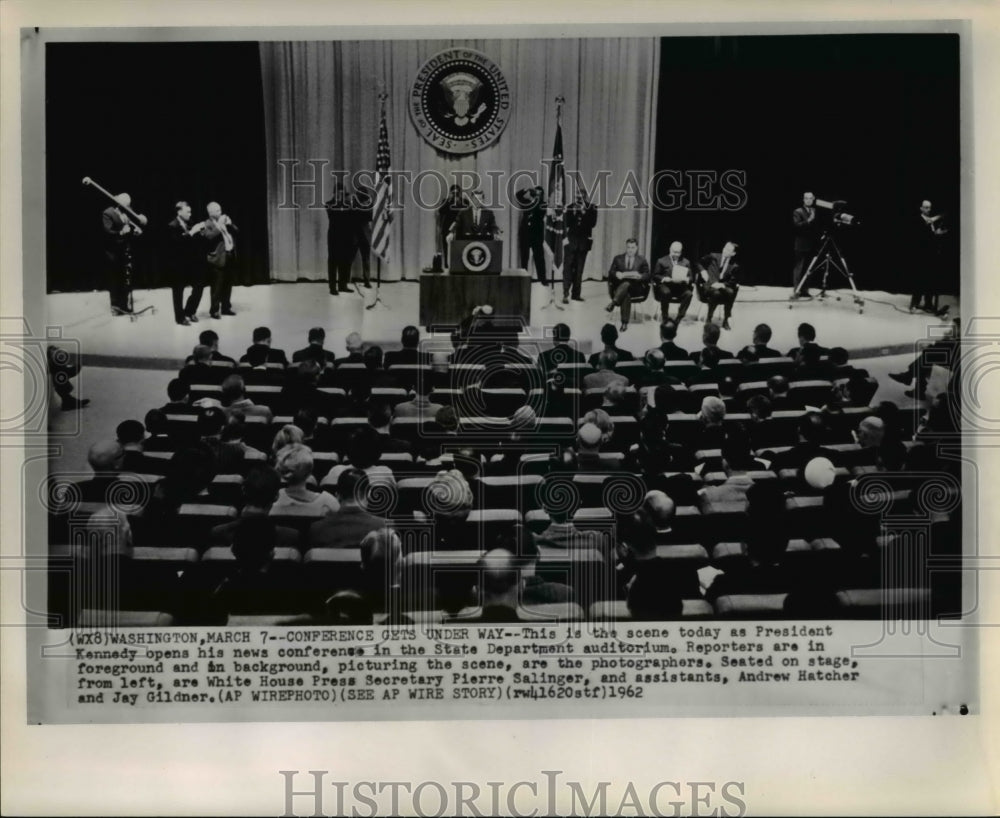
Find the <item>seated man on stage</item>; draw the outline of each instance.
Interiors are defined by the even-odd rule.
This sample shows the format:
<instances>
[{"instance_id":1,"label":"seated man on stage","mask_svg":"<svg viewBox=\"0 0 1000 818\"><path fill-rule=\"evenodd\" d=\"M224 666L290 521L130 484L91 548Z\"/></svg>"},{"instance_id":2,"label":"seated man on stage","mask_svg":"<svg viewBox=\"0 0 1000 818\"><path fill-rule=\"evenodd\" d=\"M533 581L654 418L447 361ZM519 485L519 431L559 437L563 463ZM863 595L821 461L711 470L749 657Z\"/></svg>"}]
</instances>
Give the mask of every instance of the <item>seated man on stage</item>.
<instances>
[{"instance_id":1,"label":"seated man on stage","mask_svg":"<svg viewBox=\"0 0 1000 818\"><path fill-rule=\"evenodd\" d=\"M708 253L700 259L698 277L696 281L699 298L709 306L706 322L711 322L716 307L721 304L724 310L724 317L722 328L727 330L731 329L729 322L732 312L732 307L739 289L739 265L735 258L738 245L730 240L724 245L721 253Z\"/></svg>"},{"instance_id":2,"label":"seated man on stage","mask_svg":"<svg viewBox=\"0 0 1000 818\"><path fill-rule=\"evenodd\" d=\"M660 302L664 320L669 317L669 303L674 302L680 303L676 320L678 324L683 320L693 296L695 271L689 260L682 256L683 246L681 242L675 241L670 246L668 254L657 261L652 275L654 296Z\"/></svg>"},{"instance_id":3,"label":"seated man on stage","mask_svg":"<svg viewBox=\"0 0 1000 818\"><path fill-rule=\"evenodd\" d=\"M468 207L459 213L454 225L455 237L459 239L474 239L491 240L495 238L502 232L496 222L494 211L483 207L483 190L479 188L471 193Z\"/></svg>"},{"instance_id":4,"label":"seated man on stage","mask_svg":"<svg viewBox=\"0 0 1000 818\"><path fill-rule=\"evenodd\" d=\"M621 324L620 331L624 332L628 328L632 297L645 298L649 292L650 269L647 259L637 254L638 244L634 237L626 240L626 252L614 257L608 273L608 284L611 301L606 308L606 312L612 312L616 306L620 307L621 315Z\"/></svg>"}]
</instances>

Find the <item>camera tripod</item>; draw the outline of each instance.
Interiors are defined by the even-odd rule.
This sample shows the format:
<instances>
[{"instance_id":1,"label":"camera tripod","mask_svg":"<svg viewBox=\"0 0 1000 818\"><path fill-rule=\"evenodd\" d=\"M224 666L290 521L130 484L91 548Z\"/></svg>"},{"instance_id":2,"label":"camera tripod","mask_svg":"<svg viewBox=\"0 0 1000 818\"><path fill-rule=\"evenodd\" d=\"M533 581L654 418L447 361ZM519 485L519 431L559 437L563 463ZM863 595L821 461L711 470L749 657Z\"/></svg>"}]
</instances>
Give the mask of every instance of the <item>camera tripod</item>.
<instances>
[{"instance_id":1,"label":"camera tripod","mask_svg":"<svg viewBox=\"0 0 1000 818\"><path fill-rule=\"evenodd\" d=\"M852 292L854 301L860 315L864 310L864 302L857 289L853 275L842 252L837 244L831 231L827 230L822 235L820 246L793 292L792 299L797 298L800 294L801 290L807 286L814 273L822 273L819 299L826 299L828 284L831 271L838 273L846 279ZM789 309L793 309L793 304L789 302ZM841 299L840 295L836 295L837 301Z\"/></svg>"}]
</instances>

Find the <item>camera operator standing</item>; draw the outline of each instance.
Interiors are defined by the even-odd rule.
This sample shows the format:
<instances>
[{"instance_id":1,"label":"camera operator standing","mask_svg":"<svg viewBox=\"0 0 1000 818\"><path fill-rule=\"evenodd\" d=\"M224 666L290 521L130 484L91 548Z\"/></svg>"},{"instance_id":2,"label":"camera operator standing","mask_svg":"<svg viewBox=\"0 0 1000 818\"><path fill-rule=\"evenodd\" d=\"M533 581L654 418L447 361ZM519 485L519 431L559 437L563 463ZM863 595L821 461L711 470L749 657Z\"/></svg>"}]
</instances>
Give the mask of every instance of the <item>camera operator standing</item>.
<instances>
[{"instance_id":1,"label":"camera operator standing","mask_svg":"<svg viewBox=\"0 0 1000 818\"><path fill-rule=\"evenodd\" d=\"M809 297L808 285L799 292L798 287L810 261L817 251L820 237L820 230L815 207L816 200L813 192L804 192L803 197L803 205L793 211L792 217L793 227L795 233L794 244L794 252L795 262L793 270L793 287L792 298Z\"/></svg>"}]
</instances>

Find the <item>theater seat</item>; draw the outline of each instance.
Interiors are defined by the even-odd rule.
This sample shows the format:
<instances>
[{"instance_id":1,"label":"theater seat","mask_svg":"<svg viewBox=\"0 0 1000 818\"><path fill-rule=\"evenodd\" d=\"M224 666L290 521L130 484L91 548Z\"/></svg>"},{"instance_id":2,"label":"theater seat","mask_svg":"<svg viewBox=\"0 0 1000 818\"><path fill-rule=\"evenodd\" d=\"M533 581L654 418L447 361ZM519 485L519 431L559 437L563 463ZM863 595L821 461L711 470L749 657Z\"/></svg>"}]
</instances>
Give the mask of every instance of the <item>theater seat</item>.
<instances>
[{"instance_id":1,"label":"theater seat","mask_svg":"<svg viewBox=\"0 0 1000 818\"><path fill-rule=\"evenodd\" d=\"M213 546L205 551L202 556L199 569L211 584L216 584L226 577L232 574L236 567L236 560L230 548L225 546ZM276 573L282 575L290 582L297 583L292 587L302 587L301 570L303 559L299 551L294 548L274 548L273 569Z\"/></svg>"},{"instance_id":2,"label":"theater seat","mask_svg":"<svg viewBox=\"0 0 1000 818\"><path fill-rule=\"evenodd\" d=\"M837 593L837 600L846 618L873 619L929 619L931 615L931 597L929 589L909 588L874 588L844 590Z\"/></svg>"},{"instance_id":3,"label":"theater seat","mask_svg":"<svg viewBox=\"0 0 1000 818\"><path fill-rule=\"evenodd\" d=\"M593 603L589 608L589 616L592 621L612 624L616 621L633 621L626 600L604 600ZM684 599L682 603L681 620L698 620L713 619L714 611L710 603L702 599Z\"/></svg>"},{"instance_id":4,"label":"theater seat","mask_svg":"<svg viewBox=\"0 0 1000 818\"><path fill-rule=\"evenodd\" d=\"M131 559L123 563L121 596L123 609L148 610L152 608L160 610L170 610L175 602L180 574L198 564L199 556L196 549L184 547L135 547Z\"/></svg>"},{"instance_id":5,"label":"theater seat","mask_svg":"<svg viewBox=\"0 0 1000 818\"><path fill-rule=\"evenodd\" d=\"M222 474L215 477L206 489L204 493L206 503L226 506L241 507L243 503L242 489L243 483L243 476L235 474Z\"/></svg>"},{"instance_id":6,"label":"theater seat","mask_svg":"<svg viewBox=\"0 0 1000 818\"><path fill-rule=\"evenodd\" d=\"M305 554L302 561L303 589L315 603L321 603L335 592L342 590L360 590L362 585L361 552L359 548L311 548Z\"/></svg>"},{"instance_id":7,"label":"theater seat","mask_svg":"<svg viewBox=\"0 0 1000 818\"><path fill-rule=\"evenodd\" d=\"M519 607L513 614L511 621L515 623L539 623L552 622L579 621L585 619L583 607L575 603L552 603L536 605L531 607ZM464 608L454 615L445 616L442 621L451 624L460 624L464 622L477 622L482 621L482 608L469 606Z\"/></svg>"},{"instance_id":8,"label":"theater seat","mask_svg":"<svg viewBox=\"0 0 1000 818\"><path fill-rule=\"evenodd\" d=\"M538 507L537 493L542 482L542 477L535 475L511 475L509 476L489 476L480 478L478 482L481 499L484 508L516 508L523 513Z\"/></svg>"},{"instance_id":9,"label":"theater seat","mask_svg":"<svg viewBox=\"0 0 1000 818\"><path fill-rule=\"evenodd\" d=\"M778 594L753 594L722 596L717 599L714 606L716 615L721 618L732 619L779 619L786 618L783 609L786 593Z\"/></svg>"}]
</instances>

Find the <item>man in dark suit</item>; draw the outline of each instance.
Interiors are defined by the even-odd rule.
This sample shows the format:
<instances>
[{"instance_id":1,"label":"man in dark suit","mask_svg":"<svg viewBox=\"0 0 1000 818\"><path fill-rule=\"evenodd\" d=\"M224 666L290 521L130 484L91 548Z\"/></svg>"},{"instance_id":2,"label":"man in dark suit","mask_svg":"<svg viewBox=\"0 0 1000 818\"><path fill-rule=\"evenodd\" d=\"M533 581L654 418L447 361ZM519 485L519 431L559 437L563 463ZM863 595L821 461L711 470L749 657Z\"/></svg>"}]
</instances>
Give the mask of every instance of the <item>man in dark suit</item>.
<instances>
[{"instance_id":1,"label":"man in dark suit","mask_svg":"<svg viewBox=\"0 0 1000 818\"><path fill-rule=\"evenodd\" d=\"M386 369L394 365L430 365L431 357L429 353L420 351L420 332L416 326L408 325L401 331L401 339L402 349L386 352L384 358L384 365Z\"/></svg>"},{"instance_id":2,"label":"man in dark suit","mask_svg":"<svg viewBox=\"0 0 1000 818\"><path fill-rule=\"evenodd\" d=\"M340 504L339 510L312 524L308 536L310 548L358 548L367 533L385 528L387 524L385 518L368 513L366 506L371 485L368 476L360 469L352 467L342 471L338 477L335 492Z\"/></svg>"},{"instance_id":3,"label":"man in dark suit","mask_svg":"<svg viewBox=\"0 0 1000 818\"><path fill-rule=\"evenodd\" d=\"M267 327L256 327L253 332L252 338L253 342L247 349L246 353L240 358L240 363L248 363L252 366L258 366L269 363L279 363L287 368L288 364L285 352L280 349L272 349L271 344L271 330Z\"/></svg>"},{"instance_id":4,"label":"man in dark suit","mask_svg":"<svg viewBox=\"0 0 1000 818\"><path fill-rule=\"evenodd\" d=\"M345 344L348 354L346 357L335 359L335 366L339 367L344 364L363 364L365 363L362 351L363 349L363 342L360 334L356 332L351 332L346 338Z\"/></svg>"},{"instance_id":5,"label":"man in dark suit","mask_svg":"<svg viewBox=\"0 0 1000 818\"><path fill-rule=\"evenodd\" d=\"M801 361L808 347L815 357L820 357L827 354L828 350L816 343L816 331L814 326L808 323L801 323L797 329L797 335L799 342L799 346L790 350L786 357L792 358L798 365Z\"/></svg>"},{"instance_id":6,"label":"man in dark suit","mask_svg":"<svg viewBox=\"0 0 1000 818\"><path fill-rule=\"evenodd\" d=\"M654 295L660 303L664 320L669 316L669 303L676 301L680 305L676 320L678 324L683 320L693 297L694 287L695 269L689 260L682 255L683 247L682 242L676 241L670 245L669 253L657 261L652 276ZM674 267L683 268L687 271L680 280L675 280Z\"/></svg>"},{"instance_id":7,"label":"man in dark suit","mask_svg":"<svg viewBox=\"0 0 1000 818\"><path fill-rule=\"evenodd\" d=\"M803 196L803 205L793 211L792 220L794 235L794 248L795 264L793 270L793 291L792 298L801 297L810 297L808 286L804 286L800 291L796 292L810 261L818 249L820 237L820 229L815 206L815 196L810 192L805 192Z\"/></svg>"},{"instance_id":8,"label":"man in dark suit","mask_svg":"<svg viewBox=\"0 0 1000 818\"><path fill-rule=\"evenodd\" d=\"M592 353L588 361L591 367L596 369L602 352L613 352L616 356L616 362L631 361L635 359L633 353L627 350L616 347L616 343L619 337L618 331L613 324L604 324L601 330L601 340L604 346L602 351Z\"/></svg>"},{"instance_id":9,"label":"man in dark suit","mask_svg":"<svg viewBox=\"0 0 1000 818\"><path fill-rule=\"evenodd\" d=\"M544 284L548 283L545 266L544 240L546 205L544 198L544 189L540 186L519 190L515 195L516 202L521 212L519 221L518 236L519 265L527 270L529 251L533 258L538 281Z\"/></svg>"},{"instance_id":10,"label":"man in dark suit","mask_svg":"<svg viewBox=\"0 0 1000 818\"><path fill-rule=\"evenodd\" d=\"M236 315L232 308L231 299L236 252L235 243L235 235L238 231L236 226L217 202L212 202L207 205L207 216L201 234L207 245L207 261L210 278L210 316L217 319L223 315Z\"/></svg>"},{"instance_id":11,"label":"man in dark suit","mask_svg":"<svg viewBox=\"0 0 1000 818\"><path fill-rule=\"evenodd\" d=\"M176 217L167 224L170 272L173 306L176 324L185 325L199 321L196 315L203 291L204 266L198 257L198 250L196 236L204 228L204 224L190 225L192 213L190 205L185 201L180 201L175 204ZM192 288L186 304L183 303L183 289L189 283Z\"/></svg>"},{"instance_id":12,"label":"man in dark suit","mask_svg":"<svg viewBox=\"0 0 1000 818\"><path fill-rule=\"evenodd\" d=\"M731 359L735 356L730 352L718 348L718 342L721 336L721 331L718 325L711 323L706 323L703 331L703 335L702 339L704 348L714 348L718 353L719 359ZM695 363L701 363L701 359L702 351L692 352L690 356Z\"/></svg>"},{"instance_id":13,"label":"man in dark suit","mask_svg":"<svg viewBox=\"0 0 1000 818\"><path fill-rule=\"evenodd\" d=\"M159 409L165 414L194 414L198 412L191 404L189 381L179 376L170 380L167 386L167 393L169 401Z\"/></svg>"},{"instance_id":14,"label":"man in dark suit","mask_svg":"<svg viewBox=\"0 0 1000 818\"><path fill-rule=\"evenodd\" d=\"M235 367L237 364L236 360L219 352L219 336L214 330L204 330L199 335L199 344L209 347L211 351L210 360L213 361L226 362ZM192 355L185 360L185 365L193 363L194 359Z\"/></svg>"},{"instance_id":15,"label":"man in dark suit","mask_svg":"<svg viewBox=\"0 0 1000 818\"><path fill-rule=\"evenodd\" d=\"M687 350L678 346L675 342L677 330L677 322L666 317L660 326L660 335L662 342L659 348L662 352L666 361L687 361L691 356Z\"/></svg>"},{"instance_id":16,"label":"man in dark suit","mask_svg":"<svg viewBox=\"0 0 1000 818\"><path fill-rule=\"evenodd\" d=\"M459 213L469 207L469 200L462 192L458 185L452 185L449 190L449 195L437 209L439 251L442 262L447 263L449 237Z\"/></svg>"},{"instance_id":17,"label":"man in dark suit","mask_svg":"<svg viewBox=\"0 0 1000 818\"><path fill-rule=\"evenodd\" d=\"M338 295L343 292L350 292L351 270L355 256L361 251L363 259L365 254L361 247L365 244L365 223L371 220L371 211L361 207L357 198L349 194L339 181L335 177L333 195L324 203L329 221L327 235L328 261L328 287L331 295Z\"/></svg>"},{"instance_id":18,"label":"man in dark suit","mask_svg":"<svg viewBox=\"0 0 1000 818\"><path fill-rule=\"evenodd\" d=\"M553 329L553 336L554 346L550 349L543 351L539 356L538 364L547 375L554 372L560 363L584 363L586 359L571 340L571 331L569 326L563 323L558 323Z\"/></svg>"},{"instance_id":19,"label":"man in dark suit","mask_svg":"<svg viewBox=\"0 0 1000 818\"><path fill-rule=\"evenodd\" d=\"M131 198L128 193L119 193L115 198L116 204L104 210L102 216L102 225L105 238L105 257L107 265L108 287L112 312L116 316L130 314L132 310L130 302L131 284L129 270L132 238L141 234L141 226L136 230L126 212L126 208L130 208ZM141 224L145 224L145 217L140 217Z\"/></svg>"},{"instance_id":20,"label":"man in dark suit","mask_svg":"<svg viewBox=\"0 0 1000 818\"><path fill-rule=\"evenodd\" d=\"M768 324L759 324L754 328L751 344L741 349L737 356L741 360L745 362L758 361L767 358L782 357L780 352L767 346L772 336L772 330Z\"/></svg>"},{"instance_id":21,"label":"man in dark suit","mask_svg":"<svg viewBox=\"0 0 1000 818\"><path fill-rule=\"evenodd\" d=\"M474 239L493 240L501 231L496 221L494 212L482 206L483 191L478 189L471 194L469 207L459 212L454 225L455 237L459 239Z\"/></svg>"},{"instance_id":22,"label":"man in dark suit","mask_svg":"<svg viewBox=\"0 0 1000 818\"><path fill-rule=\"evenodd\" d=\"M563 282L563 303L568 303L569 297L576 301L582 302L581 291L582 278L587 256L593 245L592 233L597 221L597 208L593 203L589 202L584 191L579 190L573 203L565 210L566 244L564 251Z\"/></svg>"},{"instance_id":23,"label":"man in dark suit","mask_svg":"<svg viewBox=\"0 0 1000 818\"><path fill-rule=\"evenodd\" d=\"M321 365L334 362L335 358L334 354L330 351L324 349L325 333L324 329L320 327L314 327L309 330L307 339L308 341L308 346L293 353L292 362L296 364L308 359L319 361Z\"/></svg>"},{"instance_id":24,"label":"man in dark suit","mask_svg":"<svg viewBox=\"0 0 1000 818\"><path fill-rule=\"evenodd\" d=\"M195 384L210 384L219 382L217 375L218 370L214 369L211 364L211 350L207 345L199 344L194 347L192 355L189 359L190 363L186 363L184 367L178 372L178 378L188 385Z\"/></svg>"},{"instance_id":25,"label":"man in dark suit","mask_svg":"<svg viewBox=\"0 0 1000 818\"><path fill-rule=\"evenodd\" d=\"M261 465L251 469L244 479L242 486L243 504L239 519L213 527L211 531L211 541L216 544L231 546L241 525L240 520L257 518L266 519L278 495L281 485L281 479L274 468ZM276 547L294 547L298 545L299 535L296 529L283 526L276 526Z\"/></svg>"},{"instance_id":26,"label":"man in dark suit","mask_svg":"<svg viewBox=\"0 0 1000 818\"><path fill-rule=\"evenodd\" d=\"M724 312L723 329L730 330L729 320L739 287L739 264L736 260L737 244L729 240L723 247L721 253L711 253L701 257L698 278L699 297L709 306L706 323L710 323L717 305L723 305Z\"/></svg>"},{"instance_id":27,"label":"man in dark suit","mask_svg":"<svg viewBox=\"0 0 1000 818\"><path fill-rule=\"evenodd\" d=\"M635 238L628 238L626 242L626 252L615 256L608 271L608 284L611 301L606 308L606 312L612 312L617 305L621 310L621 324L620 331L627 331L632 298L645 298L649 292L650 267L647 260L637 253L638 243Z\"/></svg>"}]
</instances>

